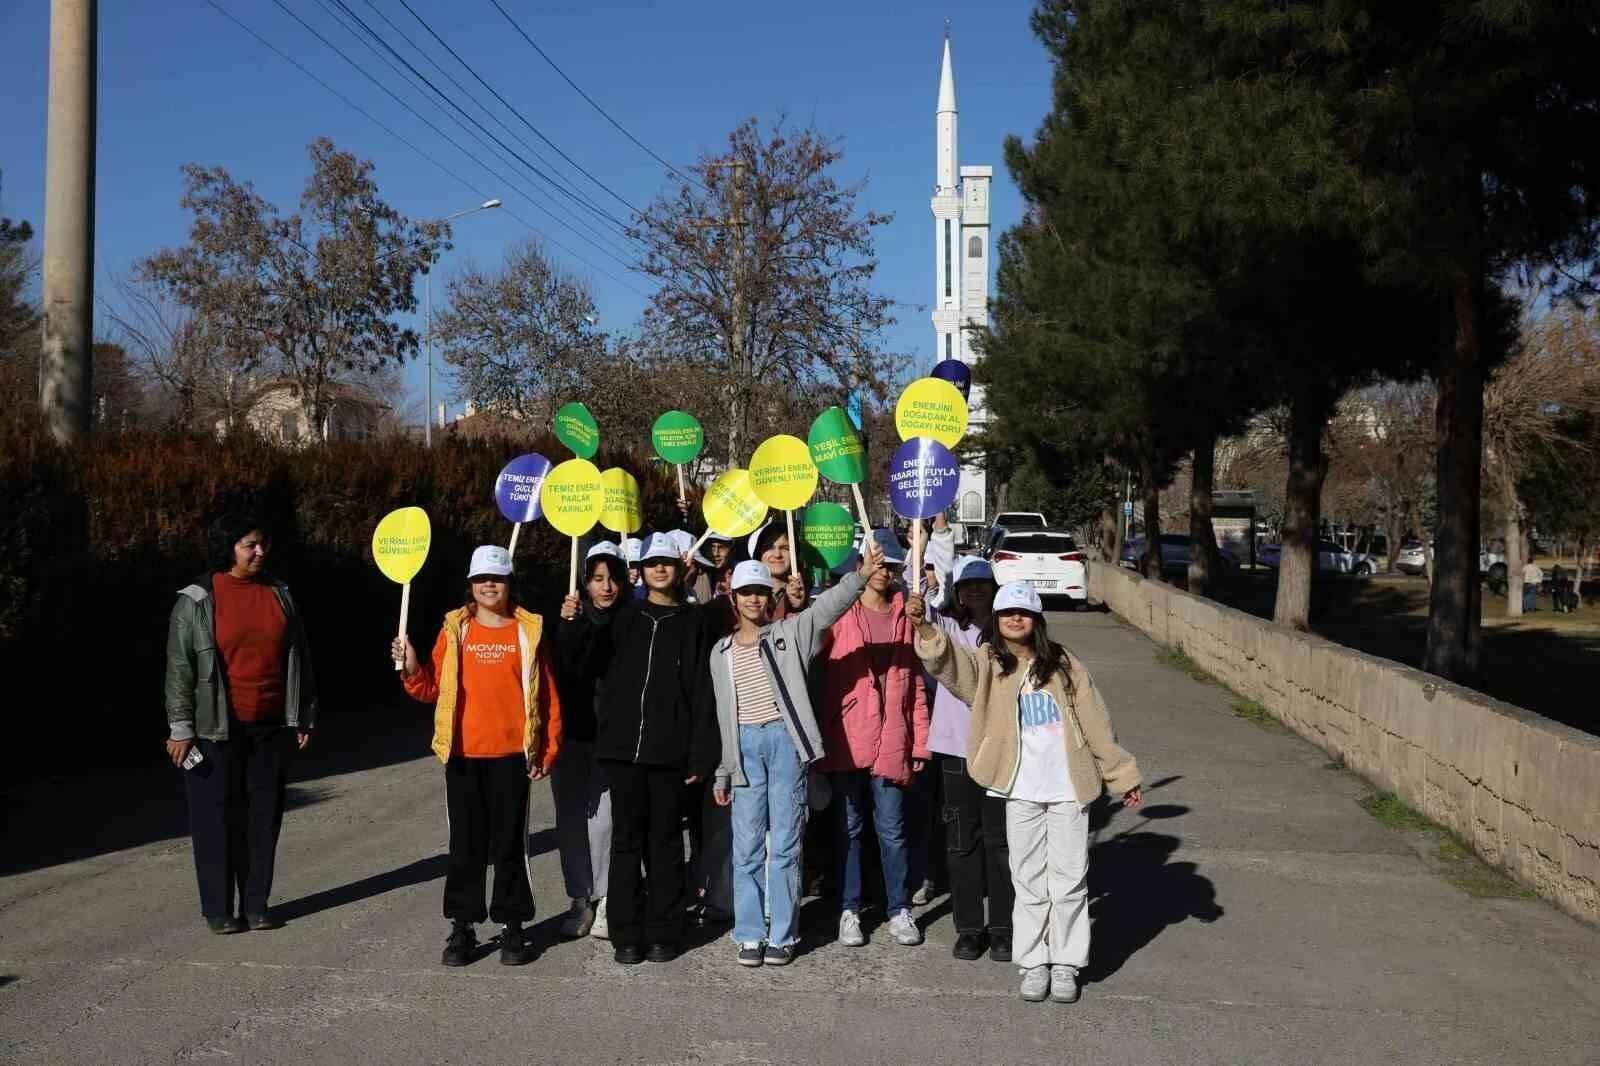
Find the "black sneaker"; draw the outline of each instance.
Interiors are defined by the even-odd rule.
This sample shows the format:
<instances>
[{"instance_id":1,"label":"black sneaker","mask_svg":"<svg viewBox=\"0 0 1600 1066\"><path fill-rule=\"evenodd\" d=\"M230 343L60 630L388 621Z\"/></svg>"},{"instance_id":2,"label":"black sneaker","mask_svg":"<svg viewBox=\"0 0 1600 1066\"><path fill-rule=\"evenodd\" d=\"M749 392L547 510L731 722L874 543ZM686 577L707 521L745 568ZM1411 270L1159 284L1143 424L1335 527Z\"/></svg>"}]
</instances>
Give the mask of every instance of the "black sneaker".
<instances>
[{"instance_id":1,"label":"black sneaker","mask_svg":"<svg viewBox=\"0 0 1600 1066\"><path fill-rule=\"evenodd\" d=\"M977 960L982 957L987 946L985 934L980 933L960 933L954 944L952 954L957 959L965 961Z\"/></svg>"},{"instance_id":2,"label":"black sneaker","mask_svg":"<svg viewBox=\"0 0 1600 1066\"><path fill-rule=\"evenodd\" d=\"M468 965L472 960L477 947L477 942L472 924L458 921L453 924L441 957L442 965L449 967L460 967Z\"/></svg>"},{"instance_id":3,"label":"black sneaker","mask_svg":"<svg viewBox=\"0 0 1600 1066\"><path fill-rule=\"evenodd\" d=\"M990 937L989 955L990 959L997 962L1008 963L1012 961L1012 940L1009 934L993 933Z\"/></svg>"},{"instance_id":4,"label":"black sneaker","mask_svg":"<svg viewBox=\"0 0 1600 1066\"><path fill-rule=\"evenodd\" d=\"M795 946L786 946L768 945L764 952L764 961L766 965L783 966L793 961L795 954Z\"/></svg>"},{"instance_id":5,"label":"black sneaker","mask_svg":"<svg viewBox=\"0 0 1600 1066\"><path fill-rule=\"evenodd\" d=\"M282 920L269 912L259 914L247 915L245 921L250 931L267 931L281 929L283 925Z\"/></svg>"},{"instance_id":6,"label":"black sneaker","mask_svg":"<svg viewBox=\"0 0 1600 1066\"><path fill-rule=\"evenodd\" d=\"M502 965L515 966L525 965L534 960L534 949L519 921L505 924L498 939L500 951L500 961Z\"/></svg>"},{"instance_id":7,"label":"black sneaker","mask_svg":"<svg viewBox=\"0 0 1600 1066\"><path fill-rule=\"evenodd\" d=\"M241 933L247 929L246 923L240 918L231 916L223 918L214 918L208 917L206 920L208 927L212 933L222 935Z\"/></svg>"},{"instance_id":8,"label":"black sneaker","mask_svg":"<svg viewBox=\"0 0 1600 1066\"><path fill-rule=\"evenodd\" d=\"M643 962L645 958L644 952L638 944L617 944L614 949L614 961L623 965L637 965Z\"/></svg>"},{"instance_id":9,"label":"black sneaker","mask_svg":"<svg viewBox=\"0 0 1600 1066\"><path fill-rule=\"evenodd\" d=\"M648 948L645 955L646 961L660 963L671 962L679 955L679 949L677 945L664 943L651 943Z\"/></svg>"},{"instance_id":10,"label":"black sneaker","mask_svg":"<svg viewBox=\"0 0 1600 1066\"><path fill-rule=\"evenodd\" d=\"M739 965L747 967L758 967L762 965L764 957L761 943L757 942L741 944L736 956L736 960Z\"/></svg>"}]
</instances>

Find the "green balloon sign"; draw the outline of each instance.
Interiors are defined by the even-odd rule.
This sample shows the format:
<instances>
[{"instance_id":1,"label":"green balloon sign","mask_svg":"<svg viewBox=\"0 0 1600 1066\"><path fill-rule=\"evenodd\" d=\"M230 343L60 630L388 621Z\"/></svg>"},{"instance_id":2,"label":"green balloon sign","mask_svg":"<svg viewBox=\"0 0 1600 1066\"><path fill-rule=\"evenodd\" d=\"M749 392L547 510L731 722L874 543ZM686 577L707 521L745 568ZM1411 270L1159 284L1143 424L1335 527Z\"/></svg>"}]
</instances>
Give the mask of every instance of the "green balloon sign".
<instances>
[{"instance_id":1,"label":"green balloon sign","mask_svg":"<svg viewBox=\"0 0 1600 1066\"><path fill-rule=\"evenodd\" d=\"M805 544L815 549L829 568L839 565L848 557L854 545L855 533L855 520L845 508L836 504L823 502L811 504L803 511L801 537Z\"/></svg>"},{"instance_id":2,"label":"green balloon sign","mask_svg":"<svg viewBox=\"0 0 1600 1066\"><path fill-rule=\"evenodd\" d=\"M669 410L658 417L652 428L652 442L657 455L665 462L675 465L691 464L698 458L704 448L705 436L702 426L692 414L677 410Z\"/></svg>"},{"instance_id":3,"label":"green balloon sign","mask_svg":"<svg viewBox=\"0 0 1600 1066\"><path fill-rule=\"evenodd\" d=\"M836 405L825 409L812 424L807 441L812 459L822 476L831 482L839 484L859 484L866 479L865 454L858 433L845 411Z\"/></svg>"},{"instance_id":4,"label":"green balloon sign","mask_svg":"<svg viewBox=\"0 0 1600 1066\"><path fill-rule=\"evenodd\" d=\"M573 402L564 405L555 412L552 429L559 441L581 459L592 459L599 449L599 430L593 415L583 403Z\"/></svg>"}]
</instances>

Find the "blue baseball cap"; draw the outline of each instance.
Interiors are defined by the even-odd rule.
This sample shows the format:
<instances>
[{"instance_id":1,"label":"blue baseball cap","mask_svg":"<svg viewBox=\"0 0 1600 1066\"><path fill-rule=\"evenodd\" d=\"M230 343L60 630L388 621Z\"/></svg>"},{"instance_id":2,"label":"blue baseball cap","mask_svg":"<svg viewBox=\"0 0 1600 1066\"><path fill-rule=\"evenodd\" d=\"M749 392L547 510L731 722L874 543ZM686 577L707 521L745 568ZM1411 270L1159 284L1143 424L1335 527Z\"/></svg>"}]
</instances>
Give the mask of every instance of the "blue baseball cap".
<instances>
[{"instance_id":1,"label":"blue baseball cap","mask_svg":"<svg viewBox=\"0 0 1600 1066\"><path fill-rule=\"evenodd\" d=\"M956 560L951 579L952 587L964 581L987 581L993 583L995 579L991 564L986 560L974 555L963 555Z\"/></svg>"}]
</instances>

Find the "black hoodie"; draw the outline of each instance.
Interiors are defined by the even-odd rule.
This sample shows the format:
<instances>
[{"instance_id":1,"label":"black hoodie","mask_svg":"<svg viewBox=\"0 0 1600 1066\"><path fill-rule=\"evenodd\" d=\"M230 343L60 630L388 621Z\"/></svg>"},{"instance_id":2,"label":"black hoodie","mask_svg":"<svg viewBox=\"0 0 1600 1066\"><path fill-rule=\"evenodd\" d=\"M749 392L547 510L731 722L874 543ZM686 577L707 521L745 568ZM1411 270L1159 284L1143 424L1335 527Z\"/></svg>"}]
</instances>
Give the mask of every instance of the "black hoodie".
<instances>
[{"instance_id":1,"label":"black hoodie","mask_svg":"<svg viewBox=\"0 0 1600 1066\"><path fill-rule=\"evenodd\" d=\"M710 670L711 639L703 609L683 604L665 606L634 599L604 616L585 612L557 628L557 649L566 671L597 679L597 759L682 768L687 774L709 777L720 760L720 742Z\"/></svg>"}]
</instances>

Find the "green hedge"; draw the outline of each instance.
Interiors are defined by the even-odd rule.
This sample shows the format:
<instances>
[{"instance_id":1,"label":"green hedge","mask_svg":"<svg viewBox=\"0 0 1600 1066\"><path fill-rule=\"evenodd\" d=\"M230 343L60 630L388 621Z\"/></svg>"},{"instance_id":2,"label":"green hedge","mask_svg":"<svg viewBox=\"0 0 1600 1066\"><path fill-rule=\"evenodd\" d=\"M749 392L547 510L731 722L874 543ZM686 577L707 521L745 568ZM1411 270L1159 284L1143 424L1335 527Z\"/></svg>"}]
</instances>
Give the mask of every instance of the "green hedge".
<instances>
[{"instance_id":1,"label":"green hedge","mask_svg":"<svg viewBox=\"0 0 1600 1066\"><path fill-rule=\"evenodd\" d=\"M399 591L371 564L370 537L377 519L394 507L417 504L430 512L434 542L427 565L414 583L409 628L419 650L430 648L443 612L465 601L465 562L475 544L507 542L511 529L493 503L493 478L510 457L532 450L558 461L568 454L548 433L521 440L439 441L431 451L406 438L287 451L246 434L223 441L148 434L103 435L72 451L56 448L29 426L0 425L0 661L11 680L10 718L22 729L0 762L9 779L43 762L33 743L46 740L103 759L140 759L153 750L163 732L162 681L167 618L177 590L205 570L208 522L229 500L248 495L258 500L274 529L273 568L292 587L306 618L326 714L340 714L395 700L398 689L386 651L398 617ZM565 590L570 543L542 522L523 530L517 552L519 598L534 610L549 611ZM595 457L599 466L621 465L640 478L647 527L678 526L675 482L642 455L610 451Z\"/></svg>"}]
</instances>

